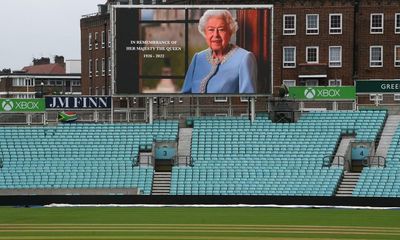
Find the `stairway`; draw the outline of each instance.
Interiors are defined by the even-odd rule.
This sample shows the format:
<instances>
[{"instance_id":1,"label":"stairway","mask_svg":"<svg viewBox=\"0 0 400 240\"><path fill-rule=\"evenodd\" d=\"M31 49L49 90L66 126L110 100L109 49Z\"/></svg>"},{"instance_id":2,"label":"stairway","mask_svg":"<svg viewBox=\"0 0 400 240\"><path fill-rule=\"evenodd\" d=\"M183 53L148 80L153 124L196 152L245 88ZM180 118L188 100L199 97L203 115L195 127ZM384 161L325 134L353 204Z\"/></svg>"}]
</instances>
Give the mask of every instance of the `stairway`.
<instances>
[{"instance_id":1,"label":"stairway","mask_svg":"<svg viewBox=\"0 0 400 240\"><path fill-rule=\"evenodd\" d=\"M400 121L400 115L389 115L387 119L386 123L382 132L381 138L375 154L377 156L381 156L385 158L387 157L387 153L390 145L391 144L394 133L395 133Z\"/></svg>"},{"instance_id":2,"label":"stairway","mask_svg":"<svg viewBox=\"0 0 400 240\"><path fill-rule=\"evenodd\" d=\"M340 161L344 161L344 158L340 158L346 156L346 153L348 150L351 142L355 140L355 137L353 136L343 136L341 140L338 148L336 152L335 158L333 160L332 165L335 166L340 165L344 165L344 162L338 162Z\"/></svg>"},{"instance_id":3,"label":"stairway","mask_svg":"<svg viewBox=\"0 0 400 240\"><path fill-rule=\"evenodd\" d=\"M341 197L345 197L352 196L352 193L360 177L361 173L357 172L349 172L345 171L341 182L338 188L335 196Z\"/></svg>"},{"instance_id":4,"label":"stairway","mask_svg":"<svg viewBox=\"0 0 400 240\"><path fill-rule=\"evenodd\" d=\"M169 195L170 190L171 178L171 172L155 172L153 178L152 193L150 194L155 195Z\"/></svg>"},{"instance_id":5,"label":"stairway","mask_svg":"<svg viewBox=\"0 0 400 240\"><path fill-rule=\"evenodd\" d=\"M178 166L186 166L188 163L188 158L185 157L189 157L191 156L191 152L192 132L192 128L180 128L179 133L178 149L177 153L178 157L178 161L177 162Z\"/></svg>"}]
</instances>

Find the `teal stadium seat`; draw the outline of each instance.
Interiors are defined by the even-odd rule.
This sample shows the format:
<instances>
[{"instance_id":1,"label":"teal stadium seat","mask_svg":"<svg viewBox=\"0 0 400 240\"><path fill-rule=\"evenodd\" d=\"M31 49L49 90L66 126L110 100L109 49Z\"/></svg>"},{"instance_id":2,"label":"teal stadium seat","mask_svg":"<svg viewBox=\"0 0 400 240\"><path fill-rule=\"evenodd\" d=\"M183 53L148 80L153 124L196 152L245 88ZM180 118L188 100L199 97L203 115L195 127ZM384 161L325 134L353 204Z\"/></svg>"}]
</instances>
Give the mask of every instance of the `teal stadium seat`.
<instances>
[{"instance_id":1,"label":"teal stadium seat","mask_svg":"<svg viewBox=\"0 0 400 240\"><path fill-rule=\"evenodd\" d=\"M140 188L144 194L150 194L154 169L150 167L132 167L132 156L138 154L139 146L151 147L152 143L160 137L164 139L176 139L178 132L178 121L155 121L154 124L64 124L56 126L14 127L0 127L1 140L0 149L4 164L0 171L0 189L46 188L50 189L55 188Z\"/></svg>"},{"instance_id":2,"label":"teal stadium seat","mask_svg":"<svg viewBox=\"0 0 400 240\"><path fill-rule=\"evenodd\" d=\"M335 192L343 172L343 167L323 167L323 156L334 154L335 148L340 139L341 134L356 134L356 140L374 140L382 127L386 115L385 111L339 111L335 112L314 112L303 115L297 123L289 124L272 123L266 116L257 116L255 122L251 123L246 118L230 117L219 118L213 117L193 118L192 157L195 163L193 167L173 167L171 195L216 195L263 195L306 196L332 196ZM186 188L189 186L202 186L198 188Z\"/></svg>"}]
</instances>

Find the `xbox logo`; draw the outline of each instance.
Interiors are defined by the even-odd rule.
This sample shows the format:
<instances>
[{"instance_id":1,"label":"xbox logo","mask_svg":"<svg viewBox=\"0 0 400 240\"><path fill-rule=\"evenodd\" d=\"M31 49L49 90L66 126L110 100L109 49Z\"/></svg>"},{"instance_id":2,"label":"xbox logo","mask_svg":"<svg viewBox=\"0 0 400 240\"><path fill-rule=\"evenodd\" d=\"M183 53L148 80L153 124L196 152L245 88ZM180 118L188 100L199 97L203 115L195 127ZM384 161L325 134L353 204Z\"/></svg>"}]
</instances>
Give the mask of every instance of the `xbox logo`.
<instances>
[{"instance_id":1,"label":"xbox logo","mask_svg":"<svg viewBox=\"0 0 400 240\"><path fill-rule=\"evenodd\" d=\"M11 111L13 109L14 105L15 104L11 101L13 100L7 99L2 102L2 107L4 110L5 111Z\"/></svg>"},{"instance_id":2,"label":"xbox logo","mask_svg":"<svg viewBox=\"0 0 400 240\"><path fill-rule=\"evenodd\" d=\"M315 97L316 93L315 89L311 88L307 88L304 92L304 96L308 99L313 99Z\"/></svg>"}]
</instances>

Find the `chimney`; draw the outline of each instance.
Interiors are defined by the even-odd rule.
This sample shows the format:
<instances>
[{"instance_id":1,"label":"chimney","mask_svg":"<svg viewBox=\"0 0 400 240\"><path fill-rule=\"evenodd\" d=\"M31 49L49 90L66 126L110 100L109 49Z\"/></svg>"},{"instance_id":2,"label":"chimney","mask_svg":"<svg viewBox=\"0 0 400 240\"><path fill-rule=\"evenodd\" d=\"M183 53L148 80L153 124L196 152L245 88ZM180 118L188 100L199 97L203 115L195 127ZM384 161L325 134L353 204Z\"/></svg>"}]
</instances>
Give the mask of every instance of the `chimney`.
<instances>
[{"instance_id":1,"label":"chimney","mask_svg":"<svg viewBox=\"0 0 400 240\"><path fill-rule=\"evenodd\" d=\"M34 66L39 65L50 64L50 58L40 57L42 58L38 59L34 58L33 60L33 64Z\"/></svg>"},{"instance_id":2,"label":"chimney","mask_svg":"<svg viewBox=\"0 0 400 240\"><path fill-rule=\"evenodd\" d=\"M98 4L98 13L101 15L107 14L107 5L103 4Z\"/></svg>"},{"instance_id":3,"label":"chimney","mask_svg":"<svg viewBox=\"0 0 400 240\"><path fill-rule=\"evenodd\" d=\"M60 64L61 65L65 63L64 61L64 57L63 56L59 56L57 54L54 58L54 61L56 64Z\"/></svg>"}]
</instances>

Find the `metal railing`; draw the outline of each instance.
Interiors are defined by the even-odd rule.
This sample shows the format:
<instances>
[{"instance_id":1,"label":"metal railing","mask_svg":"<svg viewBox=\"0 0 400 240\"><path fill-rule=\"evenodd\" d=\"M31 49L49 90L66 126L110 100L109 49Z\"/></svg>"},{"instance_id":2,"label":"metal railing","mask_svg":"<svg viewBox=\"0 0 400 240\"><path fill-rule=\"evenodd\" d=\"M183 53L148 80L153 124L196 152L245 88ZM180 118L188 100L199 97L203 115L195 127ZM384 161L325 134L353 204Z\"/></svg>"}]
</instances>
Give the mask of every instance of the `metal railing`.
<instances>
[{"instance_id":1,"label":"metal railing","mask_svg":"<svg viewBox=\"0 0 400 240\"><path fill-rule=\"evenodd\" d=\"M175 166L193 166L194 162L192 157L188 155L179 155L175 156L173 164Z\"/></svg>"},{"instance_id":2,"label":"metal railing","mask_svg":"<svg viewBox=\"0 0 400 240\"><path fill-rule=\"evenodd\" d=\"M132 167L141 166L154 166L155 161L154 156L150 155L136 155L132 157ZM171 164L174 166L193 166L194 162L192 157L187 155L177 155L179 156L175 156L173 160L172 158Z\"/></svg>"},{"instance_id":3,"label":"metal railing","mask_svg":"<svg viewBox=\"0 0 400 240\"><path fill-rule=\"evenodd\" d=\"M4 154L1 150L0 152L0 168L3 168L3 164Z\"/></svg>"},{"instance_id":4,"label":"metal railing","mask_svg":"<svg viewBox=\"0 0 400 240\"><path fill-rule=\"evenodd\" d=\"M137 155L132 157L132 167L141 166L154 166L154 157L150 155Z\"/></svg>"},{"instance_id":5,"label":"metal railing","mask_svg":"<svg viewBox=\"0 0 400 240\"><path fill-rule=\"evenodd\" d=\"M363 160L362 162L363 166L367 167L371 167L375 166L380 167L386 167L386 158L382 156L379 156L373 155L371 156L366 156Z\"/></svg>"},{"instance_id":6,"label":"metal railing","mask_svg":"<svg viewBox=\"0 0 400 240\"><path fill-rule=\"evenodd\" d=\"M344 156L336 155L327 155L323 157L323 167L340 166L344 166L345 162L345 160Z\"/></svg>"}]
</instances>

